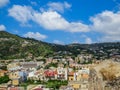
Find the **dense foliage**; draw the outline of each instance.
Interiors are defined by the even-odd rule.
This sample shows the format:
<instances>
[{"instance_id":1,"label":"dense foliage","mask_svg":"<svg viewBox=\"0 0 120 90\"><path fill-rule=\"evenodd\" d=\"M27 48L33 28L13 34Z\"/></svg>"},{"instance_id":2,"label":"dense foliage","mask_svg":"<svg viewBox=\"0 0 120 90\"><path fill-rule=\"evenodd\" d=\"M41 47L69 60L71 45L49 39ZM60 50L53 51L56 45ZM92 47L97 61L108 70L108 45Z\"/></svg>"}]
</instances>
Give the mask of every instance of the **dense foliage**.
<instances>
[{"instance_id":1,"label":"dense foliage","mask_svg":"<svg viewBox=\"0 0 120 90\"><path fill-rule=\"evenodd\" d=\"M48 88L53 88L53 90L59 90L60 86L65 85L65 87L68 83L68 81L66 80L52 80L44 81L36 80L32 80L28 79L25 83L21 83L20 87L21 86L22 86L26 88L28 85L32 84L37 85L38 84L42 84L46 86Z\"/></svg>"},{"instance_id":2,"label":"dense foliage","mask_svg":"<svg viewBox=\"0 0 120 90\"><path fill-rule=\"evenodd\" d=\"M50 63L44 67L46 68L44 69L50 69L48 68L53 67L57 68L58 67L58 63Z\"/></svg>"},{"instance_id":3,"label":"dense foliage","mask_svg":"<svg viewBox=\"0 0 120 90\"><path fill-rule=\"evenodd\" d=\"M44 57L55 56L70 56L74 58L75 57L79 54L93 54L94 58L98 59L103 59L111 57L113 55L115 55L120 54L120 42L108 43L103 43L87 44L76 44L62 45L47 43L33 39L27 38L23 38L16 35L12 34L9 33L4 31L0 31L0 59L11 59L28 58L30 54L31 56L32 54L32 60L34 57L38 57L40 56ZM55 53L58 52L57 54Z\"/></svg>"},{"instance_id":4,"label":"dense foliage","mask_svg":"<svg viewBox=\"0 0 120 90\"><path fill-rule=\"evenodd\" d=\"M32 39L26 38L22 38L18 36L11 34L8 33L3 31L0 31L0 59L12 59L25 58L29 56L30 53L33 57L41 56L45 56L51 54L53 52L50 46L47 44L43 42Z\"/></svg>"},{"instance_id":5,"label":"dense foliage","mask_svg":"<svg viewBox=\"0 0 120 90\"><path fill-rule=\"evenodd\" d=\"M7 83L9 81L9 77L7 76L2 76L4 77L0 77L0 84L5 83Z\"/></svg>"},{"instance_id":6,"label":"dense foliage","mask_svg":"<svg viewBox=\"0 0 120 90\"><path fill-rule=\"evenodd\" d=\"M54 90L59 89L59 87L63 85L67 85L68 83L68 81L64 80L66 81L58 80L48 80L46 84L47 87L49 88L53 88Z\"/></svg>"}]
</instances>

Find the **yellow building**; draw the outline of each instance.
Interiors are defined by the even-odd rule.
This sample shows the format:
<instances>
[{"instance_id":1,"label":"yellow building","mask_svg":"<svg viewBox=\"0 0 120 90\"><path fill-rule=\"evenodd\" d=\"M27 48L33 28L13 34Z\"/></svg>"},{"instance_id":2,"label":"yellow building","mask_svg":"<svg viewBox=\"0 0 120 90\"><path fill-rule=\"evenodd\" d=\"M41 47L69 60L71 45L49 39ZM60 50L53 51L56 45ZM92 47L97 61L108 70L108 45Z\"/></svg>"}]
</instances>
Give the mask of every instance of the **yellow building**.
<instances>
[{"instance_id":1,"label":"yellow building","mask_svg":"<svg viewBox=\"0 0 120 90\"><path fill-rule=\"evenodd\" d=\"M81 87L81 81L80 83L81 75L79 74L80 75L76 75L76 73L74 74L69 76L70 86L71 86L75 89L73 90L79 90Z\"/></svg>"},{"instance_id":2,"label":"yellow building","mask_svg":"<svg viewBox=\"0 0 120 90\"><path fill-rule=\"evenodd\" d=\"M19 76L18 72L11 72L10 71L9 76L10 79L19 78Z\"/></svg>"},{"instance_id":3,"label":"yellow building","mask_svg":"<svg viewBox=\"0 0 120 90\"><path fill-rule=\"evenodd\" d=\"M12 85L16 86L19 85L19 79L17 77L16 79L12 79Z\"/></svg>"},{"instance_id":4,"label":"yellow building","mask_svg":"<svg viewBox=\"0 0 120 90\"><path fill-rule=\"evenodd\" d=\"M77 81L72 81L68 83L70 84L69 85L73 87L75 90L79 90L81 87L81 82Z\"/></svg>"},{"instance_id":5,"label":"yellow building","mask_svg":"<svg viewBox=\"0 0 120 90\"><path fill-rule=\"evenodd\" d=\"M88 86L89 72L89 68L85 68L83 67L82 69L78 70L75 71L77 72L71 71L73 72L69 72L68 77L69 83L67 83L75 89L73 90L88 90Z\"/></svg>"},{"instance_id":6,"label":"yellow building","mask_svg":"<svg viewBox=\"0 0 120 90\"><path fill-rule=\"evenodd\" d=\"M15 85L13 86L19 85L19 78L20 78L18 74L18 72L11 72L10 74L9 72L9 77L12 81L12 85Z\"/></svg>"},{"instance_id":7,"label":"yellow building","mask_svg":"<svg viewBox=\"0 0 120 90\"><path fill-rule=\"evenodd\" d=\"M79 90L80 86L80 84L72 84L73 88Z\"/></svg>"},{"instance_id":8,"label":"yellow building","mask_svg":"<svg viewBox=\"0 0 120 90\"><path fill-rule=\"evenodd\" d=\"M74 81L74 72L72 71L68 73L68 80L70 81Z\"/></svg>"},{"instance_id":9,"label":"yellow building","mask_svg":"<svg viewBox=\"0 0 120 90\"><path fill-rule=\"evenodd\" d=\"M88 85L88 83L84 83L80 81L73 81L69 82L69 85L73 87L74 89L75 90L88 90L89 83Z\"/></svg>"}]
</instances>

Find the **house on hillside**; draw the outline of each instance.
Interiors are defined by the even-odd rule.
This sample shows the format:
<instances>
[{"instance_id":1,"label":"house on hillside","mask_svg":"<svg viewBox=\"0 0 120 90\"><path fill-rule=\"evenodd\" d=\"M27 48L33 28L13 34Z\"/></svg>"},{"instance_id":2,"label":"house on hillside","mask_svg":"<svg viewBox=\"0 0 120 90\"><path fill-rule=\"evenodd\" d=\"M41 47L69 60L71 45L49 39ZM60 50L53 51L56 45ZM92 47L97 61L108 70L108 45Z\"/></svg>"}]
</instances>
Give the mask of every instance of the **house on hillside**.
<instances>
[{"instance_id":1,"label":"house on hillside","mask_svg":"<svg viewBox=\"0 0 120 90\"><path fill-rule=\"evenodd\" d=\"M51 70L49 69L44 71L45 77L47 80L51 79L55 80L53 79L57 79L57 70Z\"/></svg>"},{"instance_id":2,"label":"house on hillside","mask_svg":"<svg viewBox=\"0 0 120 90\"><path fill-rule=\"evenodd\" d=\"M10 80L11 78L12 84L12 85L17 86L19 85L20 81L20 77L18 72L10 72L9 75Z\"/></svg>"},{"instance_id":3,"label":"house on hillside","mask_svg":"<svg viewBox=\"0 0 120 90\"><path fill-rule=\"evenodd\" d=\"M57 79L64 80L68 80L68 69L67 68L59 67L57 69Z\"/></svg>"},{"instance_id":4,"label":"house on hillside","mask_svg":"<svg viewBox=\"0 0 120 90\"><path fill-rule=\"evenodd\" d=\"M8 71L4 70L1 70L0 68L0 77L2 77L6 75Z\"/></svg>"},{"instance_id":5,"label":"house on hillside","mask_svg":"<svg viewBox=\"0 0 120 90\"><path fill-rule=\"evenodd\" d=\"M36 70L38 66L37 62L22 62L21 65L22 68L26 70Z\"/></svg>"}]
</instances>

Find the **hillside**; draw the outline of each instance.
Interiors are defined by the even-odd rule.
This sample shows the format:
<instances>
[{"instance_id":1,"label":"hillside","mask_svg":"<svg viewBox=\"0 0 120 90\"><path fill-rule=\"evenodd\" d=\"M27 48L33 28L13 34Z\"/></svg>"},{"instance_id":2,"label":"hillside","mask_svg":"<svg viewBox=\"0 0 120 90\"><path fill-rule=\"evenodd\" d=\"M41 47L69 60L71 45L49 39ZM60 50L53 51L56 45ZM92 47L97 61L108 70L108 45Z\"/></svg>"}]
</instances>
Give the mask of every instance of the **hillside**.
<instances>
[{"instance_id":1,"label":"hillside","mask_svg":"<svg viewBox=\"0 0 120 90\"><path fill-rule=\"evenodd\" d=\"M92 54L94 58L99 59L103 59L110 58L112 56L116 55L120 55L120 42L107 43L103 43L87 44L77 44L61 45L49 43L44 42L33 39L28 38L24 38L7 32L5 31L0 31L0 59L12 59L21 58L25 58L31 55L34 57L42 56L47 57L45 56L62 55L70 55L74 57L78 55L79 54Z\"/></svg>"},{"instance_id":2,"label":"hillside","mask_svg":"<svg viewBox=\"0 0 120 90\"><path fill-rule=\"evenodd\" d=\"M53 52L50 46L46 43L32 39L19 37L19 36L11 34L7 32L3 31L1 31L0 34L0 59L11 59L20 58L24 58L28 56L30 55L28 54L31 54L36 57L40 55L44 56Z\"/></svg>"}]
</instances>

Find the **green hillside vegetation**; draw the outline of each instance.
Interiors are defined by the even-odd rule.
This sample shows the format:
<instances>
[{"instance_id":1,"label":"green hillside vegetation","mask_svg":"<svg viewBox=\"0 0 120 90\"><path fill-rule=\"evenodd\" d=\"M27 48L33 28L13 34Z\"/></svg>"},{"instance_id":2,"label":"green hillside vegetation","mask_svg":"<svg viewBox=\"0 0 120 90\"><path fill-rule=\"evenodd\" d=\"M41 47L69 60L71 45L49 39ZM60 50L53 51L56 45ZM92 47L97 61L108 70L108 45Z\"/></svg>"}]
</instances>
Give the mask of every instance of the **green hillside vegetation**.
<instances>
[{"instance_id":1,"label":"green hillside vegetation","mask_svg":"<svg viewBox=\"0 0 120 90\"><path fill-rule=\"evenodd\" d=\"M32 58L42 56L42 57L57 56L72 56L73 58L77 56L79 54L92 54L94 58L98 59L98 60L102 58L102 59L109 58L113 55L120 55L120 42L115 42L103 43L87 44L77 44L77 43L66 45L61 45L49 43L44 42L29 38L25 38L12 34L9 33L5 31L0 31L0 60L11 59L28 58L31 54L32 56Z\"/></svg>"},{"instance_id":2,"label":"green hillside vegetation","mask_svg":"<svg viewBox=\"0 0 120 90\"><path fill-rule=\"evenodd\" d=\"M50 46L45 43L43 43L43 42L32 39L19 37L19 36L11 34L7 32L3 31L1 31L0 34L0 59L13 59L24 58L28 56L30 54L31 54L36 57L41 56L39 55L43 56L53 53L53 52Z\"/></svg>"}]
</instances>

